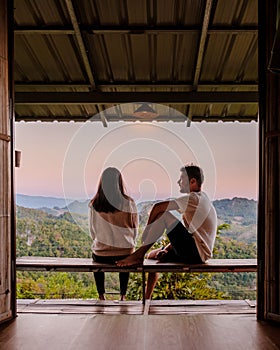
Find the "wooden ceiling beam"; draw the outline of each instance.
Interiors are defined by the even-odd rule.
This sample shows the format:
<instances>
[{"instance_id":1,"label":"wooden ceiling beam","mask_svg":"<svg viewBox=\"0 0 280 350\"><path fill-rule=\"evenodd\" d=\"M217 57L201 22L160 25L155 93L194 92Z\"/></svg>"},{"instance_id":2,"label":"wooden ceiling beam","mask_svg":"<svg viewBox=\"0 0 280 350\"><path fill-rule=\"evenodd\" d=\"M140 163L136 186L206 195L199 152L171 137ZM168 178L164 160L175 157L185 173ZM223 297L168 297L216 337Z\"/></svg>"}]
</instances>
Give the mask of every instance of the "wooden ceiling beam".
<instances>
[{"instance_id":1,"label":"wooden ceiling beam","mask_svg":"<svg viewBox=\"0 0 280 350\"><path fill-rule=\"evenodd\" d=\"M201 26L174 26L170 25L166 26L159 26L151 27L147 25L133 26L129 25L113 26L87 26L79 25L80 32L86 32L90 34L102 35L107 34L130 34L139 35L144 34L171 33L177 34L182 33L196 33L201 32ZM75 35L75 30L70 26L56 26L51 25L47 26L16 26L13 32L17 35L39 34L44 35ZM208 27L207 34L211 35L214 34L244 34L249 33L254 34L258 33L258 25L244 26L230 26L220 25L218 26L214 26Z\"/></svg>"},{"instance_id":2,"label":"wooden ceiling beam","mask_svg":"<svg viewBox=\"0 0 280 350\"><path fill-rule=\"evenodd\" d=\"M131 83L127 81L118 81L110 82L100 81L95 85L99 89L118 88L116 89L129 88L142 88L151 87L156 88L177 87L192 88L192 82L181 82L159 81L155 82L147 81L135 82ZM46 89L61 88L89 88L92 86L88 83L78 82L71 82L67 83L59 82L53 82L49 83L41 82L24 82L16 81L14 86L20 88L21 91L25 89L33 89L42 88ZM225 81L215 82L206 81L198 83L198 88L220 88L218 87L226 88L237 88L258 89L258 83L255 81L240 81L236 82L232 81Z\"/></svg>"},{"instance_id":3,"label":"wooden ceiling beam","mask_svg":"<svg viewBox=\"0 0 280 350\"><path fill-rule=\"evenodd\" d=\"M258 102L258 92L220 92L214 91L216 92L15 92L15 103L18 105L49 105L47 104L58 105L93 104L115 104L137 102L145 102L169 104L204 103L208 104L213 103L220 103L224 104L229 103L240 103L253 104Z\"/></svg>"}]
</instances>

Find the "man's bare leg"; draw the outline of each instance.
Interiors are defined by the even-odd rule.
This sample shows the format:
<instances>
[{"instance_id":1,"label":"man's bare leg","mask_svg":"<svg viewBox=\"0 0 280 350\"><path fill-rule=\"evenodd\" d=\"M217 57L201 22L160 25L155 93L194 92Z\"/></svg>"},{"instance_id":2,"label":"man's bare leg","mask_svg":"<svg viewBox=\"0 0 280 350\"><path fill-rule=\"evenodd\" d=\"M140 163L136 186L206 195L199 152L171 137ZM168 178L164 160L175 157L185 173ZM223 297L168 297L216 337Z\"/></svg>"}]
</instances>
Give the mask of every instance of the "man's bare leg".
<instances>
[{"instance_id":1,"label":"man's bare leg","mask_svg":"<svg viewBox=\"0 0 280 350\"><path fill-rule=\"evenodd\" d=\"M145 294L145 298L147 299L151 299L153 291L157 282L159 277L159 273L151 273L151 271L148 275L147 285ZM160 254L163 250L162 246L161 248L156 249L149 252L147 256L147 259L151 259L156 260L158 259L158 254Z\"/></svg>"},{"instance_id":2,"label":"man's bare leg","mask_svg":"<svg viewBox=\"0 0 280 350\"><path fill-rule=\"evenodd\" d=\"M147 285L145 294L145 298L147 299L151 299L152 294L155 286L158 280L159 274L160 273L154 273L150 272L148 275Z\"/></svg>"},{"instance_id":3,"label":"man's bare leg","mask_svg":"<svg viewBox=\"0 0 280 350\"><path fill-rule=\"evenodd\" d=\"M144 257L146 253L155 242L160 238L163 233L165 229L170 229L174 227L178 221L173 215L168 212L165 212L154 222L147 226L146 227L143 233L143 245L135 251L135 252L124 259L116 262L117 266L123 267L128 266L139 265L143 263Z\"/></svg>"}]
</instances>

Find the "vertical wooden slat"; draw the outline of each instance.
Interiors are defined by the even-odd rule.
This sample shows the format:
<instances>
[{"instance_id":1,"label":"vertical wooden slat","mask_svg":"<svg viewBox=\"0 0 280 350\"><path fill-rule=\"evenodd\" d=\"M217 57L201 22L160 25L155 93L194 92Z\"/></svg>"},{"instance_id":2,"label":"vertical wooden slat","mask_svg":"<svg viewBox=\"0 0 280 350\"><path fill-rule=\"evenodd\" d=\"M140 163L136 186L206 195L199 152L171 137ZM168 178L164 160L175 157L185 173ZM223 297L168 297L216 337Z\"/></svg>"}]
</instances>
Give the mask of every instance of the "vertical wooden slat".
<instances>
[{"instance_id":1,"label":"vertical wooden slat","mask_svg":"<svg viewBox=\"0 0 280 350\"><path fill-rule=\"evenodd\" d=\"M259 28L258 35L258 64L259 86L259 183L258 206L258 223L257 227L258 255L258 268L257 281L258 285L257 292L257 318L260 320L264 320L264 309L265 291L267 290L264 286L265 251L265 210L264 206L265 198L265 166L264 168L265 160L264 156L265 142L265 126L266 104L266 71L265 67L267 59L265 34L266 36L266 9L265 2L258 0L258 24Z\"/></svg>"},{"instance_id":2,"label":"vertical wooden slat","mask_svg":"<svg viewBox=\"0 0 280 350\"><path fill-rule=\"evenodd\" d=\"M11 141L8 140L11 133L11 128L9 110L10 93L8 43L8 0L0 0L0 133L8 138L1 137L0 142L0 322L12 317L12 301L11 297L12 293L11 268L11 239L12 235L11 220L12 207L11 164Z\"/></svg>"}]
</instances>

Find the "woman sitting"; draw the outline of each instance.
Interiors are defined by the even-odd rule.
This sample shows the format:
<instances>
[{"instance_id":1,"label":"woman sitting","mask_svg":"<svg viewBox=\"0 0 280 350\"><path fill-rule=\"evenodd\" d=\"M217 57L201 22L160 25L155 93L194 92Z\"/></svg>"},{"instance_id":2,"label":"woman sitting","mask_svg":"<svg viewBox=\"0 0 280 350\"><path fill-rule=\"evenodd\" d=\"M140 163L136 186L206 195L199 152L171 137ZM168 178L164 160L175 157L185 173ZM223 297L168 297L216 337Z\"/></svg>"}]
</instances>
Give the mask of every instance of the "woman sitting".
<instances>
[{"instance_id":1,"label":"woman sitting","mask_svg":"<svg viewBox=\"0 0 280 350\"><path fill-rule=\"evenodd\" d=\"M113 263L126 257L134 251L135 243L137 235L138 219L137 208L133 199L125 193L124 185L122 176L117 168L109 167L102 173L97 192L93 199L89 203L89 228L93 240L92 251L93 260L102 263ZM104 287L105 276L104 272L95 272L94 276L100 300L105 300L105 285ZM119 272L120 288L120 300L125 300L129 276L129 272Z\"/></svg>"}]
</instances>

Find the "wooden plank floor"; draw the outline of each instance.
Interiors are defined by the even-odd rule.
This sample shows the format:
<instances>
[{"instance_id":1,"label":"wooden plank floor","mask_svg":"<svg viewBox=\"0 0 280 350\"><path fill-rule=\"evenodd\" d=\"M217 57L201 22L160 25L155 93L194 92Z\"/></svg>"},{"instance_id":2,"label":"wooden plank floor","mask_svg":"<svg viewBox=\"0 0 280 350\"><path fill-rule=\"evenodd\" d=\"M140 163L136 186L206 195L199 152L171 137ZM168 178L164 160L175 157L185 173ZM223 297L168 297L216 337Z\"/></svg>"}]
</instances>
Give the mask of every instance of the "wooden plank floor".
<instances>
[{"instance_id":1,"label":"wooden plank floor","mask_svg":"<svg viewBox=\"0 0 280 350\"><path fill-rule=\"evenodd\" d=\"M205 349L218 350L269 350L280 349L279 327L257 322L254 314L232 315L198 314L168 315L115 315L81 314L30 314L20 313L16 320L6 325L0 325L0 349L7 350L85 350L90 349L107 350L174 350L201 350Z\"/></svg>"},{"instance_id":2,"label":"wooden plank floor","mask_svg":"<svg viewBox=\"0 0 280 350\"><path fill-rule=\"evenodd\" d=\"M18 305L17 309L18 313L30 313L53 314L106 314L110 315L115 314L115 315L124 314L139 314L139 315L143 314L144 307L141 301L124 301L126 302L112 301L86 300L68 299L70 300L39 300L18 300Z\"/></svg>"},{"instance_id":3,"label":"wooden plank floor","mask_svg":"<svg viewBox=\"0 0 280 350\"><path fill-rule=\"evenodd\" d=\"M106 314L110 315L115 314L155 314L161 315L168 314L188 314L192 313L217 314L256 314L256 305L255 301L239 300L176 300L157 300L147 301L144 307L141 301L126 301L124 302L114 301L82 300L72 299L66 300L38 300L18 300L18 313L66 314Z\"/></svg>"}]
</instances>

